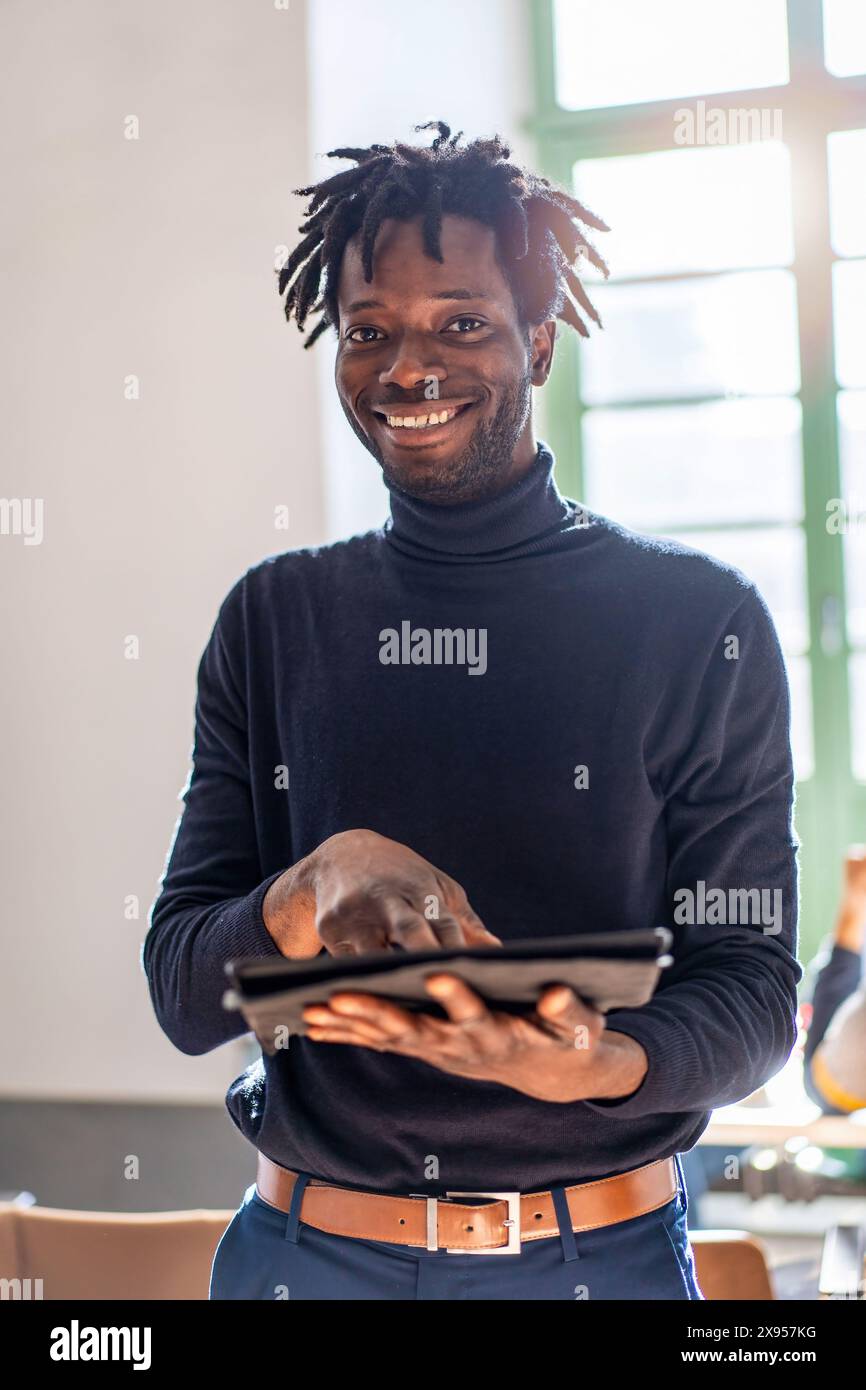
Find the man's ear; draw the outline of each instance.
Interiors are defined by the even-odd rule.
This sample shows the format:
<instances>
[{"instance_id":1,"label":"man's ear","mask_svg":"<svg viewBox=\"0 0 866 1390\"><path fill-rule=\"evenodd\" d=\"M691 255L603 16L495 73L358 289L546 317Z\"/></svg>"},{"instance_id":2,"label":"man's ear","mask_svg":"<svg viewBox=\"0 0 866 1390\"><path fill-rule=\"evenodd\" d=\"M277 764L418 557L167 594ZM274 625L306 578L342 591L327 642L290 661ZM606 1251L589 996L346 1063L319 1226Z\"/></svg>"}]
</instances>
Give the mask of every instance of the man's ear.
<instances>
[{"instance_id":1,"label":"man's ear","mask_svg":"<svg viewBox=\"0 0 866 1390\"><path fill-rule=\"evenodd\" d=\"M543 386L547 382L553 361L556 333L556 320L550 320L532 329L530 339L531 361L531 379L533 387Z\"/></svg>"}]
</instances>

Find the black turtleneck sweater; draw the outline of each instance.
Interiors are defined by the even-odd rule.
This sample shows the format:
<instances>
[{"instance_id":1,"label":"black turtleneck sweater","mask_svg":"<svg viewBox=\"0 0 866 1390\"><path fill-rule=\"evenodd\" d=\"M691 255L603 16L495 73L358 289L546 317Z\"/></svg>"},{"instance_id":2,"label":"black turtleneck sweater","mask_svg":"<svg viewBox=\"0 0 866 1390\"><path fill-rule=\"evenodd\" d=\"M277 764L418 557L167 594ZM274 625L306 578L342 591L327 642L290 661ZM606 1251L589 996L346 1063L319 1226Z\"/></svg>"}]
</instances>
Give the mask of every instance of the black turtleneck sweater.
<instances>
[{"instance_id":1,"label":"black turtleneck sweater","mask_svg":"<svg viewBox=\"0 0 866 1390\"><path fill-rule=\"evenodd\" d=\"M275 1161L324 1179L381 1192L533 1189L611 1175L692 1147L714 1107L743 1098L783 1066L795 1039L797 868L787 679L777 637L762 597L742 573L681 544L644 537L562 498L552 479L553 456L543 444L531 473L493 501L445 508L391 492L391 517L384 528L336 544L277 555L250 569L225 598L199 667L193 770L142 956L155 1009L167 1036L185 1053L202 1054L246 1031L242 1017L221 1007L228 959L278 955L261 917L264 892L280 873L336 832L366 827L406 844L459 881L487 927L505 940L670 925L677 935L676 959L650 1004L609 1015L609 1026L636 1038L649 1056L646 1078L629 1098L560 1104L538 1101L506 1086L458 1078L416 1060L301 1039L251 1067L229 1088L227 1106L240 1131ZM433 655L436 629L470 630L465 663L381 659L388 630L401 639L391 653ZM715 888L728 905L720 923L679 926L683 889L700 905ZM737 890L764 889L764 916L734 897ZM486 635L486 669L470 674L482 629ZM440 1181L425 1180L436 1156Z\"/></svg>"}]
</instances>

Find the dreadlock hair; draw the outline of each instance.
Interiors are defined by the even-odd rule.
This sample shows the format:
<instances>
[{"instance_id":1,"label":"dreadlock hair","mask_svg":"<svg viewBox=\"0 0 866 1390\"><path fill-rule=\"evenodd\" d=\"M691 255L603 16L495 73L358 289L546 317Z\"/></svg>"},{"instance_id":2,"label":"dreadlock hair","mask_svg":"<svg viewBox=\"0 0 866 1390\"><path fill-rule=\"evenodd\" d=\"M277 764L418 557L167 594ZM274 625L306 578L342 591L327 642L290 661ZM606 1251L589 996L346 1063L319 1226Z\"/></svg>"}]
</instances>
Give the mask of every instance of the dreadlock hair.
<instances>
[{"instance_id":1,"label":"dreadlock hair","mask_svg":"<svg viewBox=\"0 0 866 1390\"><path fill-rule=\"evenodd\" d=\"M463 131L454 136L444 121L431 121L414 128L438 132L429 146L374 144L367 148L343 147L328 152L328 157L354 161L354 167L294 192L311 198L299 231L303 237L277 273L286 318L303 331L310 313L320 317L303 344L308 349L329 326L338 326L337 287L341 261L348 240L358 232L365 280L373 279L373 253L377 234L385 219L409 220L421 214L424 249L429 256L442 263L440 239L443 213L467 216L495 229L497 257L512 290L519 318L524 326L557 317L586 337L590 335L577 306L601 328L601 321L577 275L574 264L584 257L607 278L609 267L575 222L603 231L610 230L602 220L564 190L511 162L509 147L497 136L460 146Z\"/></svg>"}]
</instances>

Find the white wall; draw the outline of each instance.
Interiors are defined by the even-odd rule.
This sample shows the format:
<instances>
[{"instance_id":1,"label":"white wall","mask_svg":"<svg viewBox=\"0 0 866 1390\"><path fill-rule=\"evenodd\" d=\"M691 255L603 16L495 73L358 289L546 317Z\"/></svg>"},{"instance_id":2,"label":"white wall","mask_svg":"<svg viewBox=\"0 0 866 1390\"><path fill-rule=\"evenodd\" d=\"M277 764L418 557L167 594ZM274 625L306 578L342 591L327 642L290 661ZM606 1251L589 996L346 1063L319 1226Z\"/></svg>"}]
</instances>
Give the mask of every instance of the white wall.
<instances>
[{"instance_id":1,"label":"white wall","mask_svg":"<svg viewBox=\"0 0 866 1390\"><path fill-rule=\"evenodd\" d=\"M4 75L0 129L5 204L0 381L5 438L2 496L44 498L45 541L29 548L20 536L0 535L0 582L5 679L0 683L2 911L0 970L0 1092L17 1096L219 1097L242 1059L238 1043L203 1058L184 1058L158 1031L138 957L187 771L197 662L224 593L245 567L271 552L323 539L323 514L315 367L282 317L273 274L274 246L293 236L295 212L289 190L308 177L305 10L225 0L77 0L5 0L0 12ZM292 529L274 531L274 506L288 504ZM124 400L124 377L139 375L141 400ZM140 660L124 660L125 635L141 639ZM124 898L138 895L140 919L124 920ZM140 120L140 139L123 138L128 114Z\"/></svg>"},{"instance_id":2,"label":"white wall","mask_svg":"<svg viewBox=\"0 0 866 1390\"><path fill-rule=\"evenodd\" d=\"M288 191L321 175L331 162L312 156L338 144L411 137L414 122L442 116L471 135L499 130L527 158L521 125L531 106L527 0L443 0L434 7L382 0L314 0L308 36L305 6L218 0L5 1L0 10L0 43L6 57L0 128L7 224L3 260L0 386L6 441L2 496L44 498L44 543L25 547L22 536L0 536L0 618L7 676L0 684L2 912L0 971L0 1095L217 1100L244 1061L240 1043L196 1059L178 1053L156 1028L138 955L186 775L191 741L195 668L223 594L244 569L268 553L380 524L386 509L378 469L344 422L331 382L333 348L323 339L309 355L282 319L272 268L275 244L294 241L302 203ZM274 531L273 508L286 503L291 531ZM126 375L140 377L141 400L124 400ZM126 635L140 638L140 660L124 660ZM138 896L140 919L124 920L124 899ZM123 139L128 115L141 121L138 141Z\"/></svg>"},{"instance_id":3,"label":"white wall","mask_svg":"<svg viewBox=\"0 0 866 1390\"><path fill-rule=\"evenodd\" d=\"M442 118L469 138L497 133L507 139L518 162L531 163L535 152L523 129L534 103L529 0L438 0L434 5L389 0L313 0L309 28L311 95L310 130L315 180L346 166L323 157L327 150L341 146L432 139L432 133L414 134L413 125ZM387 512L387 496L376 464L349 430L333 388L334 346L330 333L317 343L323 408L329 537L339 537L380 524Z\"/></svg>"}]
</instances>

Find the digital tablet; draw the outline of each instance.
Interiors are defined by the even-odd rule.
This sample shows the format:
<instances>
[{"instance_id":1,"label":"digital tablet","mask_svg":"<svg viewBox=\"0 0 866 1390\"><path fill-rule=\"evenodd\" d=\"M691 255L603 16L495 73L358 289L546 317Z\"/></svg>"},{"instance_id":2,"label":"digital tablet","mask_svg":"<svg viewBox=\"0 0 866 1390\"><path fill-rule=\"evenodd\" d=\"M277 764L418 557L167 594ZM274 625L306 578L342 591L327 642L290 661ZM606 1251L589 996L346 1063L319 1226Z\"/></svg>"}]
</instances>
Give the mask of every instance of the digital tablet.
<instances>
[{"instance_id":1,"label":"digital tablet","mask_svg":"<svg viewBox=\"0 0 866 1390\"><path fill-rule=\"evenodd\" d=\"M425 989L425 979L442 971L459 977L496 1009L517 1012L531 1010L544 987L563 983L600 1012L640 1007L652 997L661 971L671 963L672 932L666 927L645 929L504 942L502 946L483 946L413 952L397 950L351 955L322 955L306 960L243 959L227 963L226 970L231 986L222 1000L226 1008L239 1009L266 1052L273 1056L288 1035L307 1032L302 1010L310 1004L325 1003L333 993L352 990L379 995L409 1009L421 1009L440 1017L448 1016Z\"/></svg>"}]
</instances>

